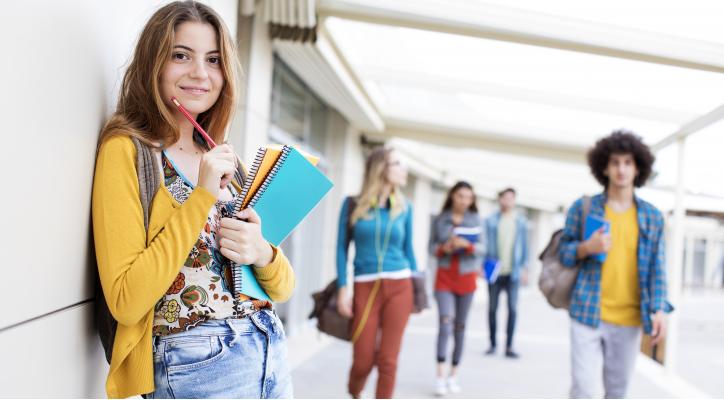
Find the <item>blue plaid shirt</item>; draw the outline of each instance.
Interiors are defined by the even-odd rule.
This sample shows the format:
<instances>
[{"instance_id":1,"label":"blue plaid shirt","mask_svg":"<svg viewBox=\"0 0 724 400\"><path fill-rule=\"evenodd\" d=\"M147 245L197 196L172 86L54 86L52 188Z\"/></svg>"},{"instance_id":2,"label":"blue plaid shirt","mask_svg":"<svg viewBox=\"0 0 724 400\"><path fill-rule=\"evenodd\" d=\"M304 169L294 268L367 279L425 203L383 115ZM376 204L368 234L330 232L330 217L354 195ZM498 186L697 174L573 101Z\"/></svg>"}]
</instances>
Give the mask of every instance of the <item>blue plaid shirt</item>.
<instances>
[{"instance_id":1,"label":"blue plaid shirt","mask_svg":"<svg viewBox=\"0 0 724 400\"><path fill-rule=\"evenodd\" d=\"M665 270L664 220L661 212L649 203L635 197L639 230L639 239L637 249L637 260L641 315L641 322L645 333L650 334L652 329L652 315L661 310L669 313L674 309L667 301L667 288ZM573 291L569 311L571 318L588 326L598 327L600 322L601 270L602 263L591 257L584 259L580 264L576 257L577 249L582 237L583 199L581 198L574 203L569 210L560 246L560 256L562 264L568 267L581 266ZM589 214L603 217L605 213L606 193L592 196Z\"/></svg>"}]
</instances>

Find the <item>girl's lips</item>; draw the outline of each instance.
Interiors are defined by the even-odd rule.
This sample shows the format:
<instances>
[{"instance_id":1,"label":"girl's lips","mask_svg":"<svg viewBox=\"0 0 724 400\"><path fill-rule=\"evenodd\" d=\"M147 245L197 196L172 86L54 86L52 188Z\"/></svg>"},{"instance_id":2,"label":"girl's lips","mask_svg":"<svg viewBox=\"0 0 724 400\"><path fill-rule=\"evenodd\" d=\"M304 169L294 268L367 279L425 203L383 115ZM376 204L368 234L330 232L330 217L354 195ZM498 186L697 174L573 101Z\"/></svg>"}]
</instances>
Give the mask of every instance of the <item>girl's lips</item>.
<instances>
[{"instance_id":1,"label":"girl's lips","mask_svg":"<svg viewBox=\"0 0 724 400\"><path fill-rule=\"evenodd\" d=\"M187 93L195 95L202 95L208 93L209 91L210 90L201 88L193 87L181 87L182 90Z\"/></svg>"}]
</instances>

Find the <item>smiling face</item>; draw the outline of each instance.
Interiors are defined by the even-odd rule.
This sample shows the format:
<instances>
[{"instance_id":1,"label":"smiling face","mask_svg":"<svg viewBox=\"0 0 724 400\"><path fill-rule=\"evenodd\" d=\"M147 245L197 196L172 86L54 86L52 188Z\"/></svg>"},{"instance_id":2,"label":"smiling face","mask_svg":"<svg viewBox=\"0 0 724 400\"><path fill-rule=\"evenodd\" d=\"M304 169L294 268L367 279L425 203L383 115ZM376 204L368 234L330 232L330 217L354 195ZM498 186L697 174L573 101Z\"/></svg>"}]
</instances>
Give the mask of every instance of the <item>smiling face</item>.
<instances>
[{"instance_id":1,"label":"smiling face","mask_svg":"<svg viewBox=\"0 0 724 400\"><path fill-rule=\"evenodd\" d=\"M217 101L225 82L222 69L217 35L212 25L206 23L192 22L184 22L176 27L175 32L174 46L170 58L164 65L161 75L161 92L164 100L171 109L175 109L170 99L175 96L179 101L192 115L196 116L210 109Z\"/></svg>"}]
</instances>

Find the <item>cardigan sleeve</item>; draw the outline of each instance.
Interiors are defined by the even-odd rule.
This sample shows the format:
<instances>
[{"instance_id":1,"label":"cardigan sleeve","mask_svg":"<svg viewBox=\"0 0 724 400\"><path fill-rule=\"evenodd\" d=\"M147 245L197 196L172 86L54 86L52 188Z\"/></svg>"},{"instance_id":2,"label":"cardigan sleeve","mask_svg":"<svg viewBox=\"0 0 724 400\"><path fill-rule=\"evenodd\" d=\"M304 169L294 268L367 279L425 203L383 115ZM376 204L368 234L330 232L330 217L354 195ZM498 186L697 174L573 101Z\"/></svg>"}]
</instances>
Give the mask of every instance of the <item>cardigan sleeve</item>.
<instances>
[{"instance_id":1,"label":"cardigan sleeve","mask_svg":"<svg viewBox=\"0 0 724 400\"><path fill-rule=\"evenodd\" d=\"M97 158L92 197L92 216L96 255L100 280L107 303L114 318L122 325L133 325L145 317L167 290L177 275L206 221L210 210L217 199L203 187L197 187L184 204L174 210L151 243L147 242L135 163L135 147L129 137L118 136L106 140L100 147Z\"/></svg>"},{"instance_id":2,"label":"cardigan sleeve","mask_svg":"<svg viewBox=\"0 0 724 400\"><path fill-rule=\"evenodd\" d=\"M289 261L280 248L272 246L274 255L271 262L266 266L259 268L253 268L254 273L260 285L274 302L286 302L291 296L295 286L295 274Z\"/></svg>"}]
</instances>

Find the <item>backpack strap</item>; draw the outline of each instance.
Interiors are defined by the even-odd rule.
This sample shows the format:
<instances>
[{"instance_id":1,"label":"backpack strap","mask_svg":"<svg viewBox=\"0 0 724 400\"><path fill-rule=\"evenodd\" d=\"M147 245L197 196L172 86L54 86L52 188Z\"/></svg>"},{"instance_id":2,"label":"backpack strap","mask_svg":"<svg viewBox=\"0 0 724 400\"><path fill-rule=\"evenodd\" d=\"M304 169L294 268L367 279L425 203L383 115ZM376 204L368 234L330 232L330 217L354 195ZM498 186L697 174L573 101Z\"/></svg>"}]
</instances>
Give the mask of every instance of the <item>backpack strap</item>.
<instances>
[{"instance_id":1,"label":"backpack strap","mask_svg":"<svg viewBox=\"0 0 724 400\"><path fill-rule=\"evenodd\" d=\"M157 160L152 148L139 140L139 139L131 135L131 139L135 146L137 155L136 160L136 169L139 187L139 197L143 211L145 231L148 231L151 203L160 186L161 180L160 173ZM110 365L111 362L117 327L117 321L113 318L105 298L100 281L96 276L96 286L95 321L107 361Z\"/></svg>"},{"instance_id":2,"label":"backpack strap","mask_svg":"<svg viewBox=\"0 0 724 400\"><path fill-rule=\"evenodd\" d=\"M234 179L239 186L239 187L243 187L243 185L246 179L247 175L246 171L243 165L241 160L237 157L238 163L237 171L236 169L234 176Z\"/></svg>"},{"instance_id":3,"label":"backpack strap","mask_svg":"<svg viewBox=\"0 0 724 400\"><path fill-rule=\"evenodd\" d=\"M353 231L351 220L352 214L357 204L357 199L353 196L347 196L348 208L348 212L346 218L346 244L348 248L350 243L351 243Z\"/></svg>"},{"instance_id":4,"label":"backpack strap","mask_svg":"<svg viewBox=\"0 0 724 400\"><path fill-rule=\"evenodd\" d=\"M583 214L580 225L581 239L582 240L584 240L585 228L585 222L590 212L591 202L591 197L586 195L587 196L583 196Z\"/></svg>"},{"instance_id":5,"label":"backpack strap","mask_svg":"<svg viewBox=\"0 0 724 400\"><path fill-rule=\"evenodd\" d=\"M139 185L140 199L144 215L144 227L148 232L151 203L160 186L160 177L157 160L151 148L137 138L132 136L131 138L136 148L137 156L137 173Z\"/></svg>"}]
</instances>

